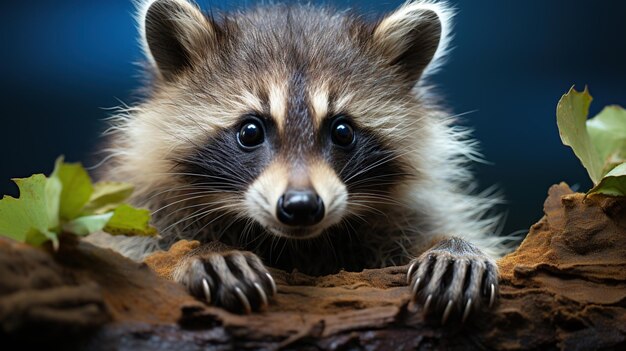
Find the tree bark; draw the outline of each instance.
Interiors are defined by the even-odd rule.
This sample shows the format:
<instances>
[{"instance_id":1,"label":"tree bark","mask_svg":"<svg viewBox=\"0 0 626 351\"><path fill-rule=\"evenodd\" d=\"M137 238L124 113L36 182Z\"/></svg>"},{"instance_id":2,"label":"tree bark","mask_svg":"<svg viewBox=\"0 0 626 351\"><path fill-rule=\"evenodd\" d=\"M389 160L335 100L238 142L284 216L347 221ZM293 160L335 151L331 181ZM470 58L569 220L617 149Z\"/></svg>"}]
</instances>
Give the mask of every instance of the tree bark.
<instances>
[{"instance_id":1,"label":"tree bark","mask_svg":"<svg viewBox=\"0 0 626 351\"><path fill-rule=\"evenodd\" d=\"M486 314L476 314L464 324L456 322L442 326L423 319L420 312L412 311L405 281L406 266L358 272L342 272L331 276L311 277L295 272L272 271L280 291L267 311L246 316L235 315L196 301L178 285L166 280L179 257L197 246L197 242L181 241L168 252L154 254L143 264L134 263L115 253L78 241L65 239L59 252L52 253L7 240L0 241L0 340L25 345L34 343L92 350L307 349L334 349L403 350L443 348L450 349L626 349L626 199L575 194L565 184L552 186L544 206L545 216L535 225L519 248L499 261L501 290L496 309Z\"/></svg>"}]
</instances>

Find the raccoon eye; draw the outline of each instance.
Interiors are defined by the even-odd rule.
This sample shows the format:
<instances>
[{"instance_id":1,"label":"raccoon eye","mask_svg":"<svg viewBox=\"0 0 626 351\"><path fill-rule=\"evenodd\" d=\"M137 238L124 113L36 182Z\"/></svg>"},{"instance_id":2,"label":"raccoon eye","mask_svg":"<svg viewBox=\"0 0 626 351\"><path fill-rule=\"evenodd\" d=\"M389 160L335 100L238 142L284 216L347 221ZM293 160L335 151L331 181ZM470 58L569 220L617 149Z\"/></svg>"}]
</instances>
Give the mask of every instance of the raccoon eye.
<instances>
[{"instance_id":1,"label":"raccoon eye","mask_svg":"<svg viewBox=\"0 0 626 351\"><path fill-rule=\"evenodd\" d=\"M346 148L352 146L355 140L355 135L353 127L343 118L337 118L331 126L331 136L333 143L339 146Z\"/></svg>"},{"instance_id":2,"label":"raccoon eye","mask_svg":"<svg viewBox=\"0 0 626 351\"><path fill-rule=\"evenodd\" d=\"M255 119L251 119L243 123L237 135L238 142L244 149L248 149L253 148L259 145L264 142L264 130L261 122Z\"/></svg>"}]
</instances>

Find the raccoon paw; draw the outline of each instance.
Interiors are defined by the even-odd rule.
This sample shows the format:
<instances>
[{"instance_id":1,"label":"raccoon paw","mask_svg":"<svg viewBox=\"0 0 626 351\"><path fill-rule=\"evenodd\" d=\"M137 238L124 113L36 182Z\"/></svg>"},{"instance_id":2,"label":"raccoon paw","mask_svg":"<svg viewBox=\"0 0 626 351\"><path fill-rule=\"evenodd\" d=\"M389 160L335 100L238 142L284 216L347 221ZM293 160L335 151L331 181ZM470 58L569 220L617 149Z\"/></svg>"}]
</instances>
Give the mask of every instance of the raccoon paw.
<instances>
[{"instance_id":1,"label":"raccoon paw","mask_svg":"<svg viewBox=\"0 0 626 351\"><path fill-rule=\"evenodd\" d=\"M410 286L412 297L412 303L422 307L422 311L426 317L440 318L441 323L445 324L451 316L460 317L463 323L473 311L493 307L498 293L498 269L495 261L484 254L477 248L461 239L452 238L443 241L411 262L407 272L407 282Z\"/></svg>"},{"instance_id":2,"label":"raccoon paw","mask_svg":"<svg viewBox=\"0 0 626 351\"><path fill-rule=\"evenodd\" d=\"M247 313L264 309L269 303L269 297L276 295L276 285L273 279L258 257L254 253L239 251L231 251L220 253L206 253L188 258L176 269L173 279L185 286L192 295L213 305L222 307L232 312Z\"/></svg>"}]
</instances>

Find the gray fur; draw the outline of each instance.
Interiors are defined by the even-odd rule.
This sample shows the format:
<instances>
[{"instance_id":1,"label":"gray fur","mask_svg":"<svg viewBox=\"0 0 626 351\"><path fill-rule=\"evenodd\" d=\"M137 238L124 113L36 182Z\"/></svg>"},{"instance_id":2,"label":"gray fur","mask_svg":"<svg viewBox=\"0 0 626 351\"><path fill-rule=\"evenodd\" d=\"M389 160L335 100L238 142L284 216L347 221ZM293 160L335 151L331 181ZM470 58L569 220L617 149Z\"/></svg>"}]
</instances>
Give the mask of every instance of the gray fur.
<instances>
[{"instance_id":1,"label":"gray fur","mask_svg":"<svg viewBox=\"0 0 626 351\"><path fill-rule=\"evenodd\" d=\"M323 275L343 268L355 270L419 262L419 267L410 282L414 285L419 277L422 285L415 289L417 303L432 305L446 320L452 308L461 313L470 296L476 305L482 305L477 294L483 280L447 285L442 282L449 271L466 278L468 266L488 272L491 283L496 275L492 259L506 252L508 238L496 236L501 218L493 208L502 201L490 190L477 194L468 163L480 157L468 131L454 126L455 117L442 108L424 78L440 65L450 37L451 12L444 2L410 1L378 22L369 22L354 14L307 5L270 5L213 18L206 16L184 0L143 1L139 6L139 21L152 79L146 101L132 107L124 107L112 120L107 161L101 171L103 179L131 181L137 186L133 203L150 208L161 235L158 241L112 238L101 235L93 238L138 260L157 248L165 249L179 239L195 239L205 243L218 243L251 251L268 264ZM347 114L383 155L377 164L361 165L361 172L388 165L390 169L365 182L382 190L353 192L350 177L332 159L320 136L327 119L341 113ZM280 230L272 211L278 196L293 182L315 187L329 208L325 220L315 228L303 228L310 239L296 241L287 230ZM258 162L235 161L227 147L211 148L211 144L231 138L236 122L251 111L264 116L276 127L275 148L268 148ZM258 306L258 290L245 276L263 277L265 267L256 267L251 274L241 259L230 263L244 273L234 280L226 267L210 277L212 290L217 276L229 281L231 296L221 298L225 305L245 304L235 286L245 286L244 296ZM178 280L199 296L206 295L198 258L208 267L232 254L212 251L200 253L181 264ZM202 175L190 175L191 166L210 171L212 179L222 179L220 184L199 186ZM448 243L424 254L437 240ZM435 257L432 267L422 264L427 257ZM452 245L451 237L463 238L461 245ZM359 165L352 166L351 174L358 177ZM306 132L307 138L298 136L297 131Z\"/></svg>"}]
</instances>

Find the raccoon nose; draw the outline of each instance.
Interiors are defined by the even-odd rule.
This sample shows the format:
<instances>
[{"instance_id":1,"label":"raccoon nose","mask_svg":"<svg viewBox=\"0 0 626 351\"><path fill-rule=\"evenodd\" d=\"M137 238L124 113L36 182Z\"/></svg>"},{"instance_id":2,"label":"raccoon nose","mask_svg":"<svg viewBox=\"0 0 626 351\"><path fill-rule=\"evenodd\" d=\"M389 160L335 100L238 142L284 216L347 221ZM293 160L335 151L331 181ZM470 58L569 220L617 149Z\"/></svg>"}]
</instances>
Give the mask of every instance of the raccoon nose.
<instances>
[{"instance_id":1,"label":"raccoon nose","mask_svg":"<svg viewBox=\"0 0 626 351\"><path fill-rule=\"evenodd\" d=\"M312 189L289 189L284 195L279 198L277 206L277 218L283 223L292 226L310 226L318 223L323 219L325 208L322 200Z\"/></svg>"}]
</instances>

